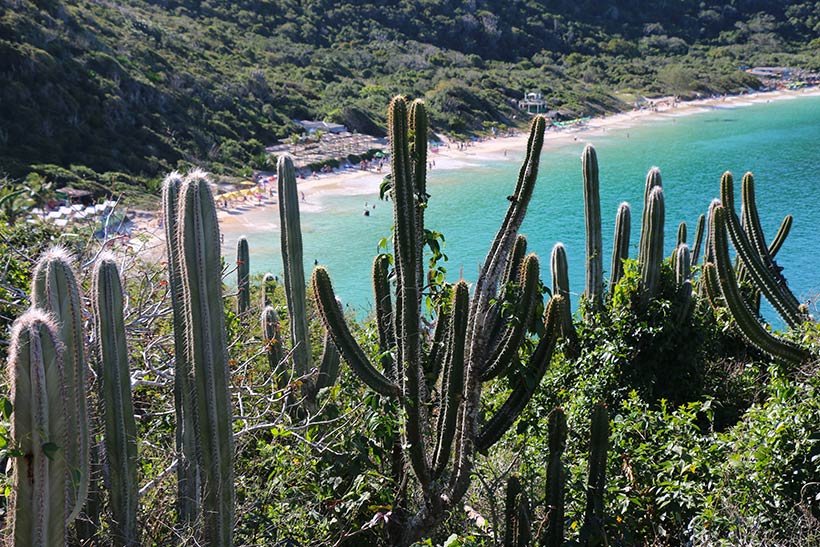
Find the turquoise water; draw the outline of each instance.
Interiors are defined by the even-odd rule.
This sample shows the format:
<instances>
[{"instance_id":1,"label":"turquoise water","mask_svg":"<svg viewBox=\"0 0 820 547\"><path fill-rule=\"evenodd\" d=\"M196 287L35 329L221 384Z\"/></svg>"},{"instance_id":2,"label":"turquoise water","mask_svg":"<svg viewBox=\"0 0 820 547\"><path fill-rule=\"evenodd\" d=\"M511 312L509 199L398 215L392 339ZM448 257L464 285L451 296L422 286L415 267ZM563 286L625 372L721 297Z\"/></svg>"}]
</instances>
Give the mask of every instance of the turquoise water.
<instances>
[{"instance_id":1,"label":"turquoise water","mask_svg":"<svg viewBox=\"0 0 820 547\"><path fill-rule=\"evenodd\" d=\"M598 152L605 269L609 268L616 209L623 200L632 204L632 257L636 256L645 174L653 166L661 167L666 205L666 249L671 254L679 222L687 222L690 246L698 217L719 192L719 178L726 169L735 174L739 204L739 182L744 171L755 173L758 206L766 238L771 239L786 213L795 217L793 229L778 257L793 291L803 302L814 298L820 291L817 227L820 223L820 97L800 97L795 99L728 108L715 108L705 112L640 122L639 126L593 134L578 133L578 141L546 149L542 155L539 179L522 232L528 236L529 248L542 257L543 279L549 281L548 258L552 246L560 240L567 248L574 304L583 290L585 247L583 194L579 158L585 142L592 142ZM461 270L465 279L473 281L507 207L506 196L512 192L520 162L507 160L449 170L432 169L428 184L431 199L426 219L426 227L442 232L446 239L448 279L457 280ZM328 268L339 298L358 310L369 310L372 302L370 268L380 239L390 234L391 203L378 201L374 190L372 195L339 196L326 200L321 213L303 213L304 258L308 276L315 259ZM252 272L281 272L278 234L267 230L249 235ZM369 217L362 216L364 202L378 204ZM226 244L236 237L226 234Z\"/></svg>"}]
</instances>

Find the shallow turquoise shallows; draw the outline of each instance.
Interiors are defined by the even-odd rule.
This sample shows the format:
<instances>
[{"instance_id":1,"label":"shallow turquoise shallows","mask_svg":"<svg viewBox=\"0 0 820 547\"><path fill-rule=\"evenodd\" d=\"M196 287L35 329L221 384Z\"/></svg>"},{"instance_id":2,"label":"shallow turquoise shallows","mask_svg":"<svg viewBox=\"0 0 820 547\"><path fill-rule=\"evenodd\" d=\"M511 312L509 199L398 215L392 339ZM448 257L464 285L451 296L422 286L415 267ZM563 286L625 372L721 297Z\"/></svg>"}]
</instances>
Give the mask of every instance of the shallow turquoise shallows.
<instances>
[{"instance_id":1,"label":"shallow turquoise shallows","mask_svg":"<svg viewBox=\"0 0 820 547\"><path fill-rule=\"evenodd\" d=\"M578 133L578 141L544 150L538 183L522 232L528 237L529 249L541 256L545 282L549 283L548 258L552 246L560 240L567 248L574 305L583 289L585 249L584 212L580 156L585 142L595 145L599 161L605 269L609 267L616 209L622 200L631 203L633 223L631 257L636 256L645 174L654 165L662 171L666 207L665 248L671 255L679 222L687 222L690 246L699 214L705 213L712 198L718 197L720 175L728 169L735 174L738 207L740 202L740 179L747 170L755 174L758 206L764 231L770 241L786 213L794 216L794 227L777 259L798 299L809 302L817 317L816 295L820 292L820 240L817 236L820 210L820 97L806 97L745 106L711 108L707 111L640 122L638 126L592 134ZM426 226L445 234L448 280L475 280L480 264L501 221L516 179L520 161L491 161L453 170L433 169L428 180L430 198ZM328 268L337 293L345 303L360 311L369 311L372 301L370 270L379 240L390 235L392 203L379 201L376 195L341 196L326 200L321 213L303 213L304 257L308 276L315 259ZM253 273L282 271L277 232L248 234ZM362 215L365 201L378 204L368 217ZM763 313L776 325L782 325L769 310ZM239 234L226 234L227 245ZM516 158L523 158L523 150L514 152Z\"/></svg>"}]
</instances>

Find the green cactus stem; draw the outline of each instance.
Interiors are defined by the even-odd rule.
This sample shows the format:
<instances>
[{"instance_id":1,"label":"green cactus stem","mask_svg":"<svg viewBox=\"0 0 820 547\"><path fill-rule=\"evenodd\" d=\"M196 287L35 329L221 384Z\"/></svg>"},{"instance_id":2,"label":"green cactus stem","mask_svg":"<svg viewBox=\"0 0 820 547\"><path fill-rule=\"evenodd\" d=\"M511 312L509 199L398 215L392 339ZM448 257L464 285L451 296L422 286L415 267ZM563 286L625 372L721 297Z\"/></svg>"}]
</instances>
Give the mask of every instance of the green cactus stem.
<instances>
[{"instance_id":1,"label":"green cactus stem","mask_svg":"<svg viewBox=\"0 0 820 547\"><path fill-rule=\"evenodd\" d=\"M647 210L644 216L644 225L642 226L641 237L642 244L638 261L640 270L641 288L641 301L643 306L647 306L656 293L659 285L661 264L663 257L664 205L663 190L660 185L654 185L651 190L647 200Z\"/></svg>"},{"instance_id":2,"label":"green cactus stem","mask_svg":"<svg viewBox=\"0 0 820 547\"><path fill-rule=\"evenodd\" d=\"M586 239L586 296L591 303L590 311L594 312L602 307L603 299L603 253L601 229L601 218L599 188L599 174L597 157L594 147L587 145L582 153L582 165L584 188Z\"/></svg>"},{"instance_id":3,"label":"green cactus stem","mask_svg":"<svg viewBox=\"0 0 820 547\"><path fill-rule=\"evenodd\" d=\"M333 386L338 378L340 362L340 355L337 349L333 343L330 334L326 332L323 341L323 350L321 358L318 376L316 380L315 389L317 393L321 389Z\"/></svg>"},{"instance_id":4,"label":"green cactus stem","mask_svg":"<svg viewBox=\"0 0 820 547\"><path fill-rule=\"evenodd\" d=\"M11 434L21 455L13 459L13 487L6 515L8 525L7 536L9 544L18 546L64 547L66 543L66 519L68 506L75 504L75 499L68 500L67 467L63 449L66 445L66 406L62 391L63 374L62 345L58 336L58 328L53 317L35 308L25 313L16 320L12 329L8 360L9 390L14 411L11 417Z\"/></svg>"},{"instance_id":5,"label":"green cactus stem","mask_svg":"<svg viewBox=\"0 0 820 547\"><path fill-rule=\"evenodd\" d=\"M378 254L374 260L372 274L372 280L374 291L375 312L379 336L380 361L382 369L389 379L395 382L398 378L398 372L395 368L396 364L391 353L396 345L394 323L394 314L391 296L391 289L389 280L390 268L390 257L386 254ZM435 358L430 360L436 362Z\"/></svg>"},{"instance_id":6,"label":"green cactus stem","mask_svg":"<svg viewBox=\"0 0 820 547\"><path fill-rule=\"evenodd\" d=\"M178 172L172 172L163 181L161 202L164 222L167 256L169 292L172 303L174 347L174 396L176 423L175 439L178 459L177 470L177 512L180 523L191 523L196 519L199 508L199 472L196 460L196 445L194 419L194 406L192 380L189 360L186 356L186 335L184 301L182 297L182 273L180 261L180 250L176 240L178 225L178 213L177 208L180 189L183 183L183 178Z\"/></svg>"},{"instance_id":7,"label":"green cactus stem","mask_svg":"<svg viewBox=\"0 0 820 547\"><path fill-rule=\"evenodd\" d=\"M568 262L565 248L563 244L558 242L553 247L551 254L551 264L552 286L553 295L559 295L563 297L559 311L560 323L560 335L566 342L564 349L565 355L571 359L577 358L580 353L578 339L573 322L570 301L570 292L568 270Z\"/></svg>"},{"instance_id":8,"label":"green cactus stem","mask_svg":"<svg viewBox=\"0 0 820 547\"><path fill-rule=\"evenodd\" d=\"M777 254L778 253L789 234L793 223L793 219L792 215L787 215L781 223L778 230L768 248L770 256L774 259Z\"/></svg>"},{"instance_id":9,"label":"green cactus stem","mask_svg":"<svg viewBox=\"0 0 820 547\"><path fill-rule=\"evenodd\" d=\"M264 274L262 281L261 292L262 304L262 308L272 305L274 301L274 296L277 284L277 278L271 273L269 272Z\"/></svg>"},{"instance_id":10,"label":"green cactus stem","mask_svg":"<svg viewBox=\"0 0 820 547\"><path fill-rule=\"evenodd\" d=\"M308 319L306 309L306 286L304 272L302 238L300 223L299 202L295 171L292 158L287 155L279 156L277 164L279 207L281 230L281 248L284 270L284 285L289 318L292 353L296 375L300 377L306 375L312 368L310 349Z\"/></svg>"},{"instance_id":11,"label":"green cactus stem","mask_svg":"<svg viewBox=\"0 0 820 547\"><path fill-rule=\"evenodd\" d=\"M807 351L785 340L779 339L768 332L751 312L740 294L734 270L731 265L728 248L727 232L729 211L723 207L717 207L714 213L711 229L713 236L715 263L706 263L707 274L711 279L712 285L717 284L722 292L725 302L735 319L742 334L754 346L778 359L794 363L801 363L808 359L810 355Z\"/></svg>"},{"instance_id":12,"label":"green cactus stem","mask_svg":"<svg viewBox=\"0 0 820 547\"><path fill-rule=\"evenodd\" d=\"M612 257L612 264L610 278L610 295L613 294L615 287L623 276L624 271L623 262L629 258L629 247L631 232L631 209L629 203L623 201L617 209Z\"/></svg>"},{"instance_id":13,"label":"green cactus stem","mask_svg":"<svg viewBox=\"0 0 820 547\"><path fill-rule=\"evenodd\" d=\"M609 445L609 420L606 406L599 402L594 409L591 424L589 470L587 489L587 497L584 524L581 534L585 547L596 547L608 545L604 527L604 494L606 490L606 468Z\"/></svg>"},{"instance_id":14,"label":"green cactus stem","mask_svg":"<svg viewBox=\"0 0 820 547\"><path fill-rule=\"evenodd\" d=\"M65 393L66 420L66 441L64 456L69 472L69 511L67 523L74 521L79 514L88 495L90 476L89 450L90 442L90 425L87 401L88 396L87 385L88 367L84 350L85 342L82 320L82 309L79 291L73 267L74 259L65 248L55 247L45 252L37 262L32 277L32 306L54 314L60 340L63 345L63 377Z\"/></svg>"},{"instance_id":15,"label":"green cactus stem","mask_svg":"<svg viewBox=\"0 0 820 547\"><path fill-rule=\"evenodd\" d=\"M780 268L772 261L760 256L755 245L750 241L734 211L733 182L731 173L727 172L721 177L721 201L726 210L726 226L733 245L744 266L753 282L789 326L795 327L801 324L806 318L805 314L801 311L800 304L788 288L786 281L780 272Z\"/></svg>"},{"instance_id":16,"label":"green cactus stem","mask_svg":"<svg viewBox=\"0 0 820 547\"><path fill-rule=\"evenodd\" d=\"M541 544L545 547L561 547L564 542L564 520L565 510L564 491L566 475L562 459L568 435L566 417L563 409L556 407L549 415L549 458L547 472L547 482L546 507L547 513L546 524L541 536Z\"/></svg>"},{"instance_id":17,"label":"green cactus stem","mask_svg":"<svg viewBox=\"0 0 820 547\"><path fill-rule=\"evenodd\" d=\"M680 243L676 249L674 262L677 293L677 302L679 309L677 317L679 326L687 322L693 309L691 273L692 275L691 258L691 254L687 243Z\"/></svg>"},{"instance_id":18,"label":"green cactus stem","mask_svg":"<svg viewBox=\"0 0 820 547\"><path fill-rule=\"evenodd\" d=\"M193 372L200 474L203 524L203 544L209 547L231 547L234 523L233 442L232 415L225 320L223 310L220 248L212 243L220 240L215 205L206 175L198 170L189 175L180 191L177 242L180 248L180 262L183 275L183 298L185 302L188 357Z\"/></svg>"},{"instance_id":19,"label":"green cactus stem","mask_svg":"<svg viewBox=\"0 0 820 547\"><path fill-rule=\"evenodd\" d=\"M532 539L531 528L529 514L529 505L526 494L517 475L513 475L508 478L507 484L505 506L505 528L504 547L529 547Z\"/></svg>"},{"instance_id":20,"label":"green cactus stem","mask_svg":"<svg viewBox=\"0 0 820 547\"><path fill-rule=\"evenodd\" d=\"M237 312L240 317L245 317L248 313L250 309L250 277L249 248L246 236L239 236L237 243L236 262L237 284Z\"/></svg>"},{"instance_id":21,"label":"green cactus stem","mask_svg":"<svg viewBox=\"0 0 820 547\"><path fill-rule=\"evenodd\" d=\"M138 483L137 431L132 400L123 308L123 292L117 263L113 255L105 254L98 258L92 274L92 311L95 329L95 346L100 397L102 402L106 456L109 472L108 478L110 507L112 515L111 527L114 546L132 547L139 544L137 517Z\"/></svg>"}]
</instances>

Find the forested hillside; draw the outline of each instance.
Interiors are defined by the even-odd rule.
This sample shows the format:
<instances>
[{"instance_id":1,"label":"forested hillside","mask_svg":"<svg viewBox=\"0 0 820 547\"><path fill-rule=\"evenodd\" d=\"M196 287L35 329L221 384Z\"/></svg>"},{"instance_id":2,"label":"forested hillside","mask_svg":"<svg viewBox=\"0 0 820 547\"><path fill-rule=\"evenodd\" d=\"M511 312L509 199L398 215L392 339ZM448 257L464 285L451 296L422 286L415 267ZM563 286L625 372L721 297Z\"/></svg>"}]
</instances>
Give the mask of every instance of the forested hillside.
<instances>
[{"instance_id":1,"label":"forested hillside","mask_svg":"<svg viewBox=\"0 0 820 547\"><path fill-rule=\"evenodd\" d=\"M19 178L34 170L57 182L94 181L117 188L137 180L149 186L168 170L192 163L213 171L234 174L264 165L263 146L299 131L292 119L323 119L343 123L360 132L382 133L384 103L397 92L426 98L435 132L464 133L485 130L492 124L515 125L524 121L515 103L526 90L541 90L551 106L587 115L623 109L636 94L740 91L760 84L737 69L742 65L777 64L817 69L819 64L820 3L800 1L735 0L730 2L668 0L506 1L358 1L348 2L273 0L203 1L38 1L2 0L0 20L0 175Z\"/></svg>"}]
</instances>

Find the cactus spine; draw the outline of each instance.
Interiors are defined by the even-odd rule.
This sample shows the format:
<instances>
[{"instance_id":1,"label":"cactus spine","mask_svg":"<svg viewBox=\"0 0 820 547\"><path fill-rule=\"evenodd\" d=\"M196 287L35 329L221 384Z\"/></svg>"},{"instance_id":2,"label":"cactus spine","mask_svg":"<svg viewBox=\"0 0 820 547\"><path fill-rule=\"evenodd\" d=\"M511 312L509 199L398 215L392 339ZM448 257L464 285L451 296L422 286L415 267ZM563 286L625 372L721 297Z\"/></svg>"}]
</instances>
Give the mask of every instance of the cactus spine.
<instances>
[{"instance_id":1,"label":"cactus spine","mask_svg":"<svg viewBox=\"0 0 820 547\"><path fill-rule=\"evenodd\" d=\"M192 389L192 373L189 360L186 354L186 334L182 274L180 259L180 248L177 243L178 217L177 205L183 180L179 173L173 172L167 176L163 183L162 192L162 208L164 221L167 256L169 291L172 305L174 341L174 395L176 422L175 440L178 460L177 471L177 512L180 523L191 523L197 518L199 499L198 469L196 461L196 445L194 419L195 412Z\"/></svg>"},{"instance_id":2,"label":"cactus spine","mask_svg":"<svg viewBox=\"0 0 820 547\"><path fill-rule=\"evenodd\" d=\"M114 545L127 547L138 546L137 508L137 437L131 393L123 309L123 294L119 272L115 259L110 255L103 255L98 260L92 273L92 310L94 318L99 386L103 409L106 455L109 468L109 489L112 518L111 526Z\"/></svg>"},{"instance_id":3,"label":"cactus spine","mask_svg":"<svg viewBox=\"0 0 820 547\"><path fill-rule=\"evenodd\" d=\"M180 190L177 241L179 246L186 317L186 356L193 374L197 428L198 453L201 481L204 530L203 544L210 547L231 547L234 522L233 443L226 331L223 313L220 248L212 243L219 240L219 230L213 198L205 174L197 171L190 175Z\"/></svg>"},{"instance_id":4,"label":"cactus spine","mask_svg":"<svg viewBox=\"0 0 820 547\"><path fill-rule=\"evenodd\" d=\"M59 337L63 345L63 379L65 392L66 430L65 460L69 473L69 511L67 522L73 521L80 513L88 495L90 480L90 425L87 402L87 364L84 348L85 344L82 320L80 295L73 267L73 259L65 248L55 247L46 252L38 261L32 276L32 306L54 314Z\"/></svg>"},{"instance_id":5,"label":"cactus spine","mask_svg":"<svg viewBox=\"0 0 820 547\"><path fill-rule=\"evenodd\" d=\"M304 376L311 370L312 364L310 352L308 320L306 310L306 298L301 227L300 226L299 200L294 166L291 156L284 155L279 158L277 163L279 212L280 216L281 248L284 270L284 286L289 318L291 343L296 375Z\"/></svg>"},{"instance_id":6,"label":"cactus spine","mask_svg":"<svg viewBox=\"0 0 820 547\"><path fill-rule=\"evenodd\" d=\"M237 243L236 263L237 279L237 312L240 317L245 317L248 313L250 309L250 275L249 252L248 242L245 236L239 236Z\"/></svg>"},{"instance_id":7,"label":"cactus spine","mask_svg":"<svg viewBox=\"0 0 820 547\"><path fill-rule=\"evenodd\" d=\"M609 439L609 422L607 409L602 403L598 403L593 412L590 434L590 448L589 469L584 528L581 535L586 547L596 547L606 545L607 541L604 526L603 512L604 506L604 494L606 487L606 468Z\"/></svg>"},{"instance_id":8,"label":"cactus spine","mask_svg":"<svg viewBox=\"0 0 820 547\"><path fill-rule=\"evenodd\" d=\"M542 536L541 544L547 547L560 547L564 541L564 521L565 509L564 496L565 474L562 458L566 446L567 434L567 425L565 413L562 408L554 408L549 417L549 458L547 472L547 492L546 499L547 521Z\"/></svg>"},{"instance_id":9,"label":"cactus spine","mask_svg":"<svg viewBox=\"0 0 820 547\"><path fill-rule=\"evenodd\" d=\"M623 276L624 271L623 262L629 258L629 245L631 233L631 209L629 203L623 201L619 206L617 211L616 218L610 279L610 296L614 291L615 287Z\"/></svg>"},{"instance_id":10,"label":"cactus spine","mask_svg":"<svg viewBox=\"0 0 820 547\"><path fill-rule=\"evenodd\" d=\"M12 330L8 364L10 383L10 393L14 410L11 423L11 435L23 455L14 458L13 483L14 487L7 513L9 527L8 536L14 545L25 546L64 547L66 543L66 509L77 501L75 495L69 501L67 493L67 467L62 448L66 446L66 408L62 388L62 345L58 337L58 328L52 317L37 309L32 309L17 319Z\"/></svg>"},{"instance_id":11,"label":"cactus spine","mask_svg":"<svg viewBox=\"0 0 820 547\"><path fill-rule=\"evenodd\" d=\"M582 166L584 186L584 193L586 228L586 295L591 303L591 312L601 308L603 301L603 254L601 228L601 218L599 188L599 180L597 156L595 150L591 145L587 145L582 155Z\"/></svg>"}]
</instances>

